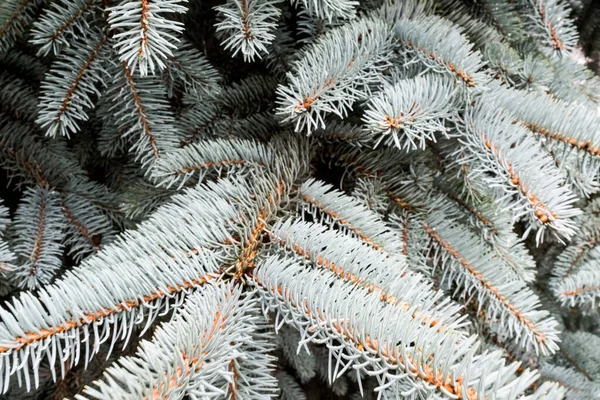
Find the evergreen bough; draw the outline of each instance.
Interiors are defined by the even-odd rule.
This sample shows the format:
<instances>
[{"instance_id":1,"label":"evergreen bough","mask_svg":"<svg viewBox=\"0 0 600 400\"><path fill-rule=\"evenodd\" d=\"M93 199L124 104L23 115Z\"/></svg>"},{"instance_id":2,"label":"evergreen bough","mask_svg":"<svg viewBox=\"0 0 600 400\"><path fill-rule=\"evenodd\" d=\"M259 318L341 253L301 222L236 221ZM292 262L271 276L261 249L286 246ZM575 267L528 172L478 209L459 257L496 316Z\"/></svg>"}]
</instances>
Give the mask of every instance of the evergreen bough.
<instances>
[{"instance_id":1,"label":"evergreen bough","mask_svg":"<svg viewBox=\"0 0 600 400\"><path fill-rule=\"evenodd\" d=\"M227 0L215 2L177 0L6 0L0 3L0 165L7 188L0 209L0 397L10 399L76 398L81 399L310 399L318 391L323 398L552 400L600 398L600 174L600 80L592 71L600 49L593 28L600 18L593 1L539 0Z\"/></svg>"}]
</instances>

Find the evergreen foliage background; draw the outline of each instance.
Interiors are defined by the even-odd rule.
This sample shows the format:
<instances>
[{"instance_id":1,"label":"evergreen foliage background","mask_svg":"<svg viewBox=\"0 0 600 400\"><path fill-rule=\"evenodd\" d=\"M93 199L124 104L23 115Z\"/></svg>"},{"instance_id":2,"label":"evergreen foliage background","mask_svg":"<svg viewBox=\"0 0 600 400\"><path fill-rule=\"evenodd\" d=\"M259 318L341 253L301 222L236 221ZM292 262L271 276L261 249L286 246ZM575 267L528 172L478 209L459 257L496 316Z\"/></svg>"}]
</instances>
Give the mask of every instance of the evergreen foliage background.
<instances>
[{"instance_id":1,"label":"evergreen foliage background","mask_svg":"<svg viewBox=\"0 0 600 400\"><path fill-rule=\"evenodd\" d=\"M600 175L600 28L600 3L593 0L219 0L0 0L0 296L0 399L270 399L600 399Z\"/></svg>"}]
</instances>

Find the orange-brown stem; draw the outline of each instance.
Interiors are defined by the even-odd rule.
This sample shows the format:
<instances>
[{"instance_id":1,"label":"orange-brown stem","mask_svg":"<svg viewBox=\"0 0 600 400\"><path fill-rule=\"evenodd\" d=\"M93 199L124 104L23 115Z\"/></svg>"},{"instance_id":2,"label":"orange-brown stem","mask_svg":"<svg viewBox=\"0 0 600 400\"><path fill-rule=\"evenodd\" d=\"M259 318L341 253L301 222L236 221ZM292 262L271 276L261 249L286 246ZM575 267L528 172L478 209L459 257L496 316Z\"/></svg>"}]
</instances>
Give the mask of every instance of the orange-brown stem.
<instances>
[{"instance_id":1,"label":"orange-brown stem","mask_svg":"<svg viewBox=\"0 0 600 400\"><path fill-rule=\"evenodd\" d=\"M534 323L525 317L525 316L521 311L517 309L488 281L484 279L483 274L477 271L475 267L468 262L463 256L439 235L431 226L427 224L425 229L431 238L441 246L462 266L468 271L470 275L477 279L490 293L506 307L514 316L532 331L538 343L546 343L548 338L541 332L538 329Z\"/></svg>"}]
</instances>

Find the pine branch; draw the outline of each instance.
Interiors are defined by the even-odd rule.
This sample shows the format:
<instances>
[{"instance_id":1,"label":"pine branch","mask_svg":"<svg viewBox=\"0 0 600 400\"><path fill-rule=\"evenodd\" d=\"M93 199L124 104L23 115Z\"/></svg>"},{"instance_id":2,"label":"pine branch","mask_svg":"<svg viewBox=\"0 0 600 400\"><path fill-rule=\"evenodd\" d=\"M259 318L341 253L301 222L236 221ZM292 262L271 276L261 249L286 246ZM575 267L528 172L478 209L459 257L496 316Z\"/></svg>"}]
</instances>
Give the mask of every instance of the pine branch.
<instances>
[{"instance_id":1,"label":"pine branch","mask_svg":"<svg viewBox=\"0 0 600 400\"><path fill-rule=\"evenodd\" d=\"M173 56L173 52L176 48L175 42L179 42L177 35L183 31L183 26L182 22L166 19L164 13L183 13L188 9L181 4L187 0L122 0L119 4L108 9L109 15L108 22L111 28L116 31L114 37L114 47L119 55L119 60L125 63L132 73L138 68L141 75L155 74L155 69L161 71L166 67L165 58Z\"/></svg>"}]
</instances>

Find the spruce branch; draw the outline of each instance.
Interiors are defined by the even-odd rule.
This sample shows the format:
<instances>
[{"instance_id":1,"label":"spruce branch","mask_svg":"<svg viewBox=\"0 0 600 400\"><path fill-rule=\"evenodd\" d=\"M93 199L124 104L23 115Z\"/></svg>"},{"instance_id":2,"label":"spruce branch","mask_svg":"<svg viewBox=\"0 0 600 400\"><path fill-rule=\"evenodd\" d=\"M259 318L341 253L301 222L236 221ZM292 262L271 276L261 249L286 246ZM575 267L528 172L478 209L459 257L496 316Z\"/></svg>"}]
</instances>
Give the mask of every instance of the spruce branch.
<instances>
[{"instance_id":1,"label":"spruce branch","mask_svg":"<svg viewBox=\"0 0 600 400\"><path fill-rule=\"evenodd\" d=\"M436 5L433 0L411 1L398 2L391 0L384 0L372 14L392 25L393 25L402 20L411 20L434 15Z\"/></svg>"},{"instance_id":2,"label":"spruce branch","mask_svg":"<svg viewBox=\"0 0 600 400\"><path fill-rule=\"evenodd\" d=\"M561 400L565 398L565 394L566 392L565 388L556 382L549 381L545 381L537 388L533 394L524 397L524 400Z\"/></svg>"},{"instance_id":3,"label":"spruce branch","mask_svg":"<svg viewBox=\"0 0 600 400\"><path fill-rule=\"evenodd\" d=\"M578 41L578 34L573 22L570 18L570 8L567 2L563 0L527 0L526 10L525 13L529 27L535 36L539 37L541 42L548 53L552 55L562 56L572 51Z\"/></svg>"},{"instance_id":4,"label":"spruce branch","mask_svg":"<svg viewBox=\"0 0 600 400\"><path fill-rule=\"evenodd\" d=\"M353 19L356 14L356 9L359 5L359 1L349 0L292 0L292 4L299 6L309 15L313 18L316 18L329 21L330 23L335 19Z\"/></svg>"},{"instance_id":5,"label":"spruce branch","mask_svg":"<svg viewBox=\"0 0 600 400\"><path fill-rule=\"evenodd\" d=\"M598 128L599 116L595 111L584 105L570 103L559 100L554 100L547 96L541 94L503 89L499 89L487 95L518 118L519 122L535 134L545 137L548 142L557 142L566 150L560 153L567 153L572 149L595 160L600 156L600 132Z\"/></svg>"},{"instance_id":6,"label":"spruce branch","mask_svg":"<svg viewBox=\"0 0 600 400\"><path fill-rule=\"evenodd\" d=\"M361 240L377 250L383 250L392 254L400 253L399 238L394 235L376 213L366 208L353 198L335 190L332 186L316 180L310 179L302 184L298 191L298 195L300 200L299 211L308 212L314 220L319 220Z\"/></svg>"},{"instance_id":7,"label":"spruce branch","mask_svg":"<svg viewBox=\"0 0 600 400\"><path fill-rule=\"evenodd\" d=\"M434 257L434 263L443 270L444 277L448 282L453 281L458 285L457 291L464 297L477 296L479 307L485 307L489 318L508 331L510 336L526 350L533 348L536 353L553 354L558 348L557 322L544 311L539 310L539 299L525 285L522 281L507 279L509 275L504 264L492 255L481 240L442 213L438 213L428 216L426 229L431 239L431 250Z\"/></svg>"},{"instance_id":8,"label":"spruce branch","mask_svg":"<svg viewBox=\"0 0 600 400\"><path fill-rule=\"evenodd\" d=\"M546 90L546 89L552 82L555 77L555 75L550 64L545 60L539 57L535 54L528 53L523 56L522 79L522 87L525 89L533 89L541 92Z\"/></svg>"},{"instance_id":9,"label":"spruce branch","mask_svg":"<svg viewBox=\"0 0 600 400\"><path fill-rule=\"evenodd\" d=\"M578 271L582 265L592 261L600 256L600 249L598 242L600 233L597 214L598 208L598 199L590 202L584 210L584 214L577 218L577 222L579 227L579 231L573 238L569 244L556 258L553 264L551 284L552 285Z\"/></svg>"},{"instance_id":10,"label":"spruce branch","mask_svg":"<svg viewBox=\"0 0 600 400\"><path fill-rule=\"evenodd\" d=\"M10 222L9 210L4 205L0 203L0 276L5 280L4 284L0 286L0 293L6 291L8 286L8 274L15 270L14 261L16 260L16 256L10 248L6 240L6 229Z\"/></svg>"},{"instance_id":11,"label":"spruce branch","mask_svg":"<svg viewBox=\"0 0 600 400\"><path fill-rule=\"evenodd\" d=\"M0 152L3 156L0 161L11 179L17 179L23 183L30 182L44 185L48 184L54 187L64 186L70 179L81 178L85 179L85 174L68 153L66 148L58 143L42 139L36 135L32 126L15 121L11 121L4 119L0 131Z\"/></svg>"},{"instance_id":12,"label":"spruce branch","mask_svg":"<svg viewBox=\"0 0 600 400\"><path fill-rule=\"evenodd\" d=\"M103 193L102 188L94 186L84 181L75 181L68 186L61 197L60 205L66 221L66 235L65 242L69 247L68 253L77 261L93 253L100 251L112 238L115 233L111 219L117 214L115 209L108 210L97 200L102 200ZM85 195L81 194L85 189ZM95 196L95 200L89 198Z\"/></svg>"},{"instance_id":13,"label":"spruce branch","mask_svg":"<svg viewBox=\"0 0 600 400\"><path fill-rule=\"evenodd\" d=\"M165 60L168 56L173 56L173 51L177 46L173 43L179 41L177 35L183 31L183 24L178 21L167 19L164 14L173 13L183 13L188 9L182 5L187 0L122 0L119 4L108 9L109 13L108 23L114 32L114 47L119 55L119 60L125 63L132 73L138 68L141 75L154 74L156 69L161 71L166 67Z\"/></svg>"},{"instance_id":14,"label":"spruce branch","mask_svg":"<svg viewBox=\"0 0 600 400\"><path fill-rule=\"evenodd\" d=\"M600 376L600 358L598 352L594 351L587 351L592 348L595 349L600 345L600 336L586 331L579 331L575 332L569 331L564 333L562 343L561 352L561 356L567 360L576 370L582 374L589 380L597 381Z\"/></svg>"},{"instance_id":15,"label":"spruce branch","mask_svg":"<svg viewBox=\"0 0 600 400\"><path fill-rule=\"evenodd\" d=\"M215 8L221 19L216 25L217 36L221 38L221 43L225 49L233 51L234 58L241 51L245 62L252 62L256 57L260 58L268 52L267 48L275 38L274 32L281 13L279 6L280 0L227 0L224 5Z\"/></svg>"},{"instance_id":16,"label":"spruce branch","mask_svg":"<svg viewBox=\"0 0 600 400\"><path fill-rule=\"evenodd\" d=\"M257 399L272 399L275 393L272 389L273 376L256 371L249 371L242 367L244 354L242 348L256 352L269 351L270 344L256 339L257 319L254 314L258 311L256 297L251 294L242 294L241 287L225 284L219 286L209 285L190 296L171 322L162 325L155 333L152 341L143 341L134 357L121 359L105 372L106 381L97 381L93 387L87 387L83 392L92 398L105 399L127 399L177 397L187 395L197 398L220 395L235 400L242 387L231 388L244 379L253 379L260 390L248 393ZM232 371L231 365L240 367ZM87 397L77 396L81 400Z\"/></svg>"},{"instance_id":17,"label":"spruce branch","mask_svg":"<svg viewBox=\"0 0 600 400\"><path fill-rule=\"evenodd\" d=\"M341 120L334 120L328 121L325 128L318 129L312 134L316 137L331 144L349 144L358 147L366 147L371 145L370 138L364 134L364 129L361 125Z\"/></svg>"},{"instance_id":18,"label":"spruce branch","mask_svg":"<svg viewBox=\"0 0 600 400\"><path fill-rule=\"evenodd\" d=\"M5 0L0 6L0 177L8 181L0 207L0 396L35 400L72 395L82 398L307 399L321 386L336 397L487 400L547 400L597 398L595 345L599 327L600 263L600 151L596 150L600 80L589 67L597 58L593 28L600 14L589 0L564 0L290 0L226 0L210 4L180 0ZM100 379L98 357L114 363ZM74 375L90 366L95 373Z\"/></svg>"},{"instance_id":19,"label":"spruce branch","mask_svg":"<svg viewBox=\"0 0 600 400\"><path fill-rule=\"evenodd\" d=\"M429 279L433 276L431 266L426 257L427 249L427 236L422 215L403 209L399 211L390 213L388 219L388 225L396 230L402 241L402 253L406 258L408 268L423 275L424 279Z\"/></svg>"},{"instance_id":20,"label":"spruce branch","mask_svg":"<svg viewBox=\"0 0 600 400\"><path fill-rule=\"evenodd\" d=\"M523 19L520 13L521 4L499 0L482 0L475 3L467 3L460 0L442 0L443 15L459 25L463 26L471 33L473 33L485 41L485 36L488 35L495 40L504 38L510 42L517 41L525 34L525 28ZM484 27L483 32L476 32L475 25L479 28ZM497 39L497 34L502 35ZM491 30L496 31L495 35ZM470 29L467 25L472 25ZM457 22L461 19L462 23Z\"/></svg>"},{"instance_id":21,"label":"spruce branch","mask_svg":"<svg viewBox=\"0 0 600 400\"><path fill-rule=\"evenodd\" d=\"M25 32L33 22L36 11L44 2L43 0L8 0L0 3L0 53L4 53L12 47L17 40L25 34Z\"/></svg>"},{"instance_id":22,"label":"spruce branch","mask_svg":"<svg viewBox=\"0 0 600 400\"><path fill-rule=\"evenodd\" d=\"M542 239L546 228L550 228L558 238L569 238L575 233L574 217L582 212L572 206L576 199L564 184L564 179L550 157L544 151L534 137L527 132L526 128L513 124L511 116L497 111L492 103L481 103L467 112L465 119L465 136L459 139L467 152L467 156L459 161L468 163L472 176L480 176L492 186L502 188L506 195L518 198L519 207L516 211L517 216L528 216L530 223L528 231L535 226L539 227L536 238L539 243Z\"/></svg>"},{"instance_id":23,"label":"spruce branch","mask_svg":"<svg viewBox=\"0 0 600 400\"><path fill-rule=\"evenodd\" d=\"M574 399L595 398L600 389L600 385L598 383L588 381L583 375L572 369L559 366L548 363L541 364L540 372L542 379L549 382L555 382L563 388L567 395L566 399Z\"/></svg>"},{"instance_id":24,"label":"spruce branch","mask_svg":"<svg viewBox=\"0 0 600 400\"><path fill-rule=\"evenodd\" d=\"M345 22L343 19L335 18L330 21L325 19L313 16L305 9L301 9L298 13L297 32L303 37L298 41L303 44L309 44L320 38L334 28L342 26ZM295 53L294 58L297 60L300 55L304 52L300 51ZM288 67L286 72L291 71Z\"/></svg>"},{"instance_id":25,"label":"spruce branch","mask_svg":"<svg viewBox=\"0 0 600 400\"><path fill-rule=\"evenodd\" d=\"M387 145L394 145L399 149L413 150L419 148L424 149L427 141L436 140L436 134L440 133L447 136L446 121L451 121L457 118L454 101L454 89L451 81L432 74L410 80L400 81L393 86L381 92L376 96L370 99L368 108L365 112L363 122L373 139L376 146L383 141Z\"/></svg>"},{"instance_id":26,"label":"spruce branch","mask_svg":"<svg viewBox=\"0 0 600 400\"><path fill-rule=\"evenodd\" d=\"M569 102L592 103L592 105L596 105L600 104L600 97L598 94L600 91L600 78L583 65L568 57L565 57L558 61L552 64L553 70L553 78L549 85L550 92L558 98Z\"/></svg>"},{"instance_id":27,"label":"spruce branch","mask_svg":"<svg viewBox=\"0 0 600 400\"><path fill-rule=\"evenodd\" d=\"M178 125L184 137L180 143L182 147L201 139L213 138L217 137L226 138L236 137L256 140L261 137L266 139L278 129L279 125L266 109L271 104L274 97L273 93L276 88L276 81L270 77L252 76L241 81L222 87L220 91L205 95L193 94L185 95L183 101L186 106L177 120ZM252 135L252 131L260 134L258 138Z\"/></svg>"},{"instance_id":28,"label":"spruce branch","mask_svg":"<svg viewBox=\"0 0 600 400\"><path fill-rule=\"evenodd\" d=\"M582 265L577 271L572 273L558 281L554 281L552 285L552 289L558 301L564 306L575 307L573 306L584 307L589 307L591 310L597 308L600 295L600 266L597 259L595 259Z\"/></svg>"},{"instance_id":29,"label":"spruce branch","mask_svg":"<svg viewBox=\"0 0 600 400\"><path fill-rule=\"evenodd\" d=\"M293 376L284 371L277 371L275 374L280 390L279 398L282 400L307 400L304 392L300 386L296 381Z\"/></svg>"},{"instance_id":30,"label":"spruce branch","mask_svg":"<svg viewBox=\"0 0 600 400\"><path fill-rule=\"evenodd\" d=\"M236 168L236 173L241 173L240 168L267 167L274 164L274 155L271 147L254 141L217 139L217 140L198 142L170 152L154 164L151 176L156 179L158 184L167 188L177 184L180 188L194 175L200 175L199 180L212 169L231 168Z\"/></svg>"},{"instance_id":31,"label":"spruce branch","mask_svg":"<svg viewBox=\"0 0 600 400\"><path fill-rule=\"evenodd\" d=\"M353 368L360 385L360 371L378 375L381 389L409 372L411 385L429 394L435 394L444 398L465 398L495 395L499 398L508 398L511 389L527 387L536 375L526 370L518 379L513 376L517 364L505 366L498 353L475 354L477 345L474 338L459 340L451 336L444 336L438 329L411 319L410 314L398 314L396 309L387 307L381 302L378 295L336 279L324 272L308 270L292 261L275 257L269 258L259 266L250 281L261 294L269 309L277 312L277 321L286 322L300 330L305 342L324 343L335 361L331 377L335 379L345 372ZM492 375L497 379L495 385L486 378ZM467 360L473 366L468 370L462 360Z\"/></svg>"},{"instance_id":32,"label":"spruce branch","mask_svg":"<svg viewBox=\"0 0 600 400\"><path fill-rule=\"evenodd\" d=\"M13 48L3 53L3 56L0 60L0 66L8 72L25 80L31 81L35 85L41 81L47 72L48 66L41 60L31 55L27 52L13 47Z\"/></svg>"},{"instance_id":33,"label":"spruce branch","mask_svg":"<svg viewBox=\"0 0 600 400\"><path fill-rule=\"evenodd\" d=\"M434 16L414 19L415 20L401 19L395 26L395 35L404 45L414 58L420 62L427 68L435 72L446 74L460 82L468 88L480 88L489 80L484 72L480 71L484 64L480 52L473 50L473 46L461 32L457 26L448 21ZM443 36L444 40L438 40Z\"/></svg>"},{"instance_id":34,"label":"spruce branch","mask_svg":"<svg viewBox=\"0 0 600 400\"><path fill-rule=\"evenodd\" d=\"M420 281L421 276L406 271L406 262L404 256L387 254L368 247L357 239L338 234L321 225L289 220L276 224L270 230L271 240L280 246L289 254L302 263L310 262L320 270L329 272L337 279L378 294L381 302L392 306L400 311L410 313L411 318L426 326L438 326L451 336L461 336L462 320L456 317L457 307L446 299L442 301L432 292L428 284ZM328 243L324 247L321 243Z\"/></svg>"},{"instance_id":35,"label":"spruce branch","mask_svg":"<svg viewBox=\"0 0 600 400\"><path fill-rule=\"evenodd\" d=\"M175 128L173 114L167 103L165 87L161 85L159 76L138 77L133 75L132 70L123 62L116 71L116 75L107 95L115 100L109 110L118 130L123 138L127 139L131 144L131 150L135 155L135 159L141 163L144 167L148 167L157 160L165 153L175 148L178 142L178 133Z\"/></svg>"},{"instance_id":36,"label":"spruce branch","mask_svg":"<svg viewBox=\"0 0 600 400\"><path fill-rule=\"evenodd\" d=\"M84 362L97 353L100 344L108 340L113 345L119 336L125 340L131 335L134 323L146 323L146 330L162 308L165 312L179 304L191 289L200 287L215 279L222 264L235 261L228 246L243 239L244 233L238 229L240 212L246 212L246 219L255 212L251 205L240 203L238 208L228 202L229 197L250 198L249 188L243 184L235 185L225 179L216 184L203 186L174 197L172 203L160 209L149 220L142 223L139 231L128 231L98 254L84 261L81 266L72 270L53 285L42 288L36 297L27 291L0 310L3 322L0 326L0 351L2 374L1 386L6 390L9 382L8 375L33 369L35 387L38 383L38 354L49 361L53 377L56 380L55 364L58 356L62 376L65 372L63 361L72 355L71 363L77 363L81 357ZM84 342L70 340L82 333L91 339ZM237 231L243 237L233 238ZM48 349L40 354L38 349ZM31 383L28 379L25 384L30 387Z\"/></svg>"},{"instance_id":37,"label":"spruce branch","mask_svg":"<svg viewBox=\"0 0 600 400\"><path fill-rule=\"evenodd\" d=\"M71 41L79 35L85 35L89 29L94 15L99 9L99 4L98 0L59 0L51 4L50 8L46 9L43 15L35 22L31 31L32 38L29 40L32 44L40 46L37 54L45 56L51 53L55 55L59 54L65 47L69 47Z\"/></svg>"},{"instance_id":38,"label":"spruce branch","mask_svg":"<svg viewBox=\"0 0 600 400\"><path fill-rule=\"evenodd\" d=\"M58 194L47 187L38 185L26 191L24 200L17 211L14 222L11 227L15 233L15 237L12 242L12 246L17 256L17 267L12 271L11 276L13 283L22 288L37 289L43 284L48 284L61 266L62 244L64 236L65 221L60 212L60 202Z\"/></svg>"},{"instance_id":39,"label":"spruce branch","mask_svg":"<svg viewBox=\"0 0 600 400\"><path fill-rule=\"evenodd\" d=\"M173 97L175 90L182 92L197 94L214 94L220 92L220 84L221 78L218 72L209 62L203 54L187 41L183 41L183 44L176 49L172 57L168 57L166 63L166 67L163 73L167 87L169 97Z\"/></svg>"},{"instance_id":40,"label":"spruce branch","mask_svg":"<svg viewBox=\"0 0 600 400\"><path fill-rule=\"evenodd\" d=\"M386 67L391 56L391 36L388 28L382 21L363 19L329 32L308 49L301 59L294 64L293 71L287 74L289 83L285 86L278 86L278 114L283 116L285 121L295 121L295 130L310 133L317 128L325 128L325 115L331 113L343 118L352 108L354 102L367 96L370 92L369 86L378 83L378 73Z\"/></svg>"},{"instance_id":41,"label":"spruce branch","mask_svg":"<svg viewBox=\"0 0 600 400\"><path fill-rule=\"evenodd\" d=\"M228 369L234 375L227 388L227 395L229 400L248 398L263 400L274 398L279 391L277 380L275 376L274 364L277 359L271 354L275 348L275 333L269 322L260 312L258 299L255 292L251 292L245 301L254 303L254 308L246 313L248 319L243 327L249 330L248 337L239 339L241 356L229 362ZM236 336L241 336L236 331Z\"/></svg>"},{"instance_id":42,"label":"spruce branch","mask_svg":"<svg viewBox=\"0 0 600 400\"><path fill-rule=\"evenodd\" d=\"M108 76L105 66L110 50L107 36L95 31L83 41L76 42L74 46L69 47L53 65L41 85L40 106L39 114L36 122L45 129L48 136L54 137L58 133L63 136L67 136L80 130L80 121L86 121L89 117L86 111L94 107L94 99L101 95L99 88L105 81Z\"/></svg>"},{"instance_id":43,"label":"spruce branch","mask_svg":"<svg viewBox=\"0 0 600 400\"><path fill-rule=\"evenodd\" d=\"M17 77L12 74L4 72L0 74L0 85L4 90L0 91L0 112L7 116L30 123L35 121L35 116L38 111L38 103L37 94L33 86L26 83L26 81Z\"/></svg>"},{"instance_id":44,"label":"spruce branch","mask_svg":"<svg viewBox=\"0 0 600 400\"><path fill-rule=\"evenodd\" d=\"M283 325L279 330L277 335L278 345L282 352L286 362L295 370L298 379L301 383L305 384L317 375L317 361L314 353L311 352L307 346L301 344L302 338L299 332L291 326Z\"/></svg>"}]
</instances>

